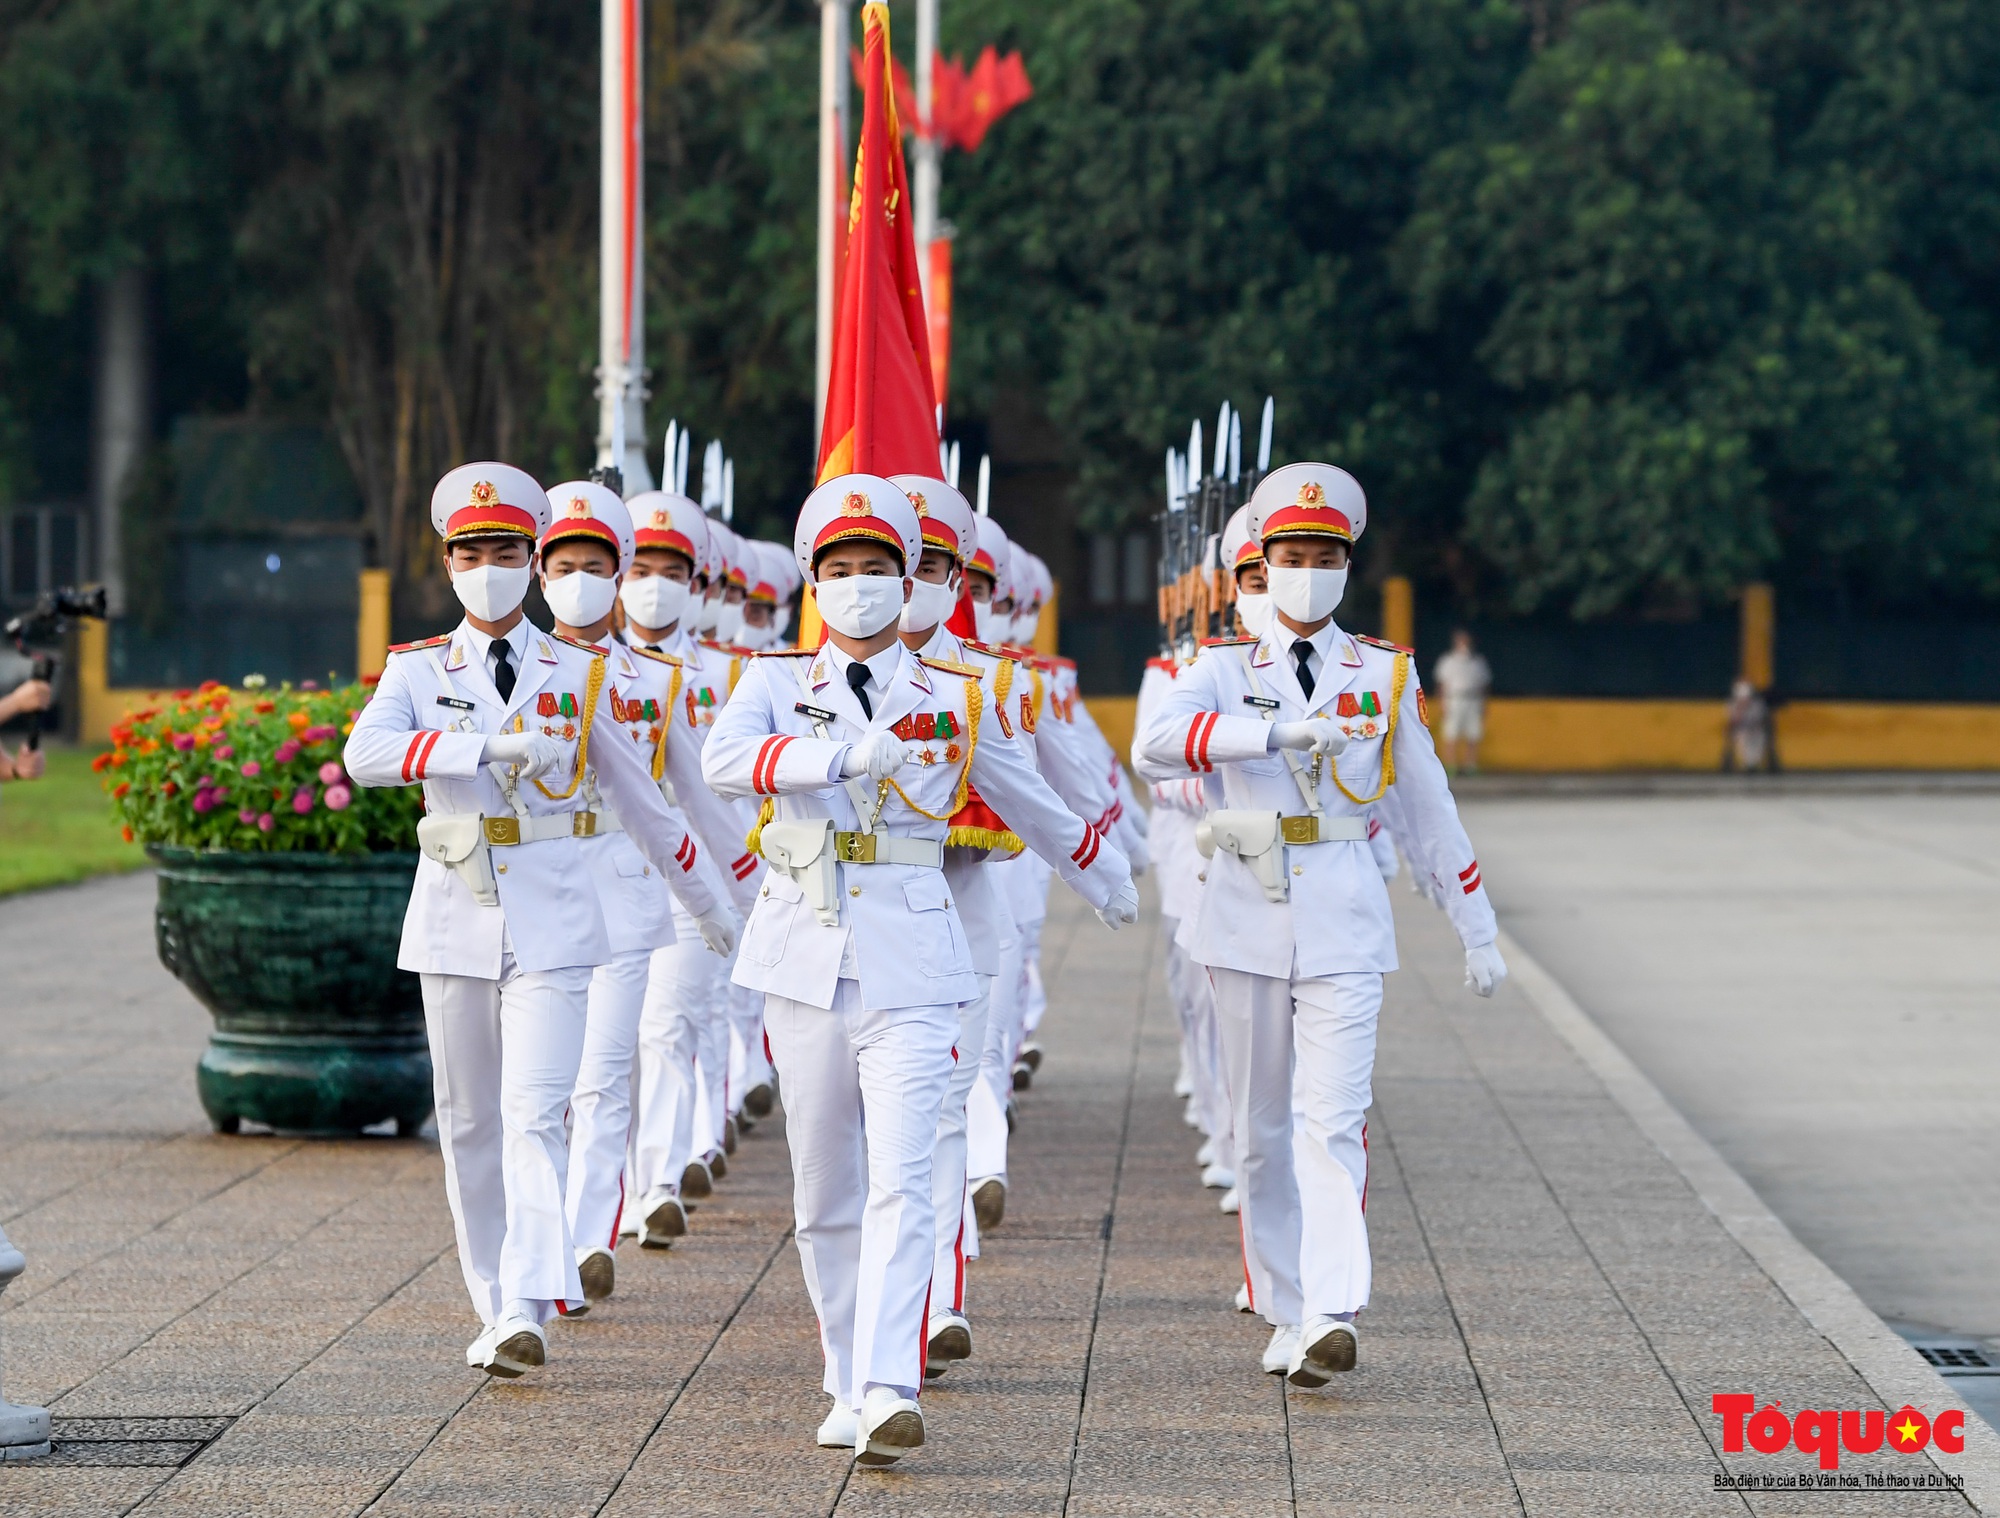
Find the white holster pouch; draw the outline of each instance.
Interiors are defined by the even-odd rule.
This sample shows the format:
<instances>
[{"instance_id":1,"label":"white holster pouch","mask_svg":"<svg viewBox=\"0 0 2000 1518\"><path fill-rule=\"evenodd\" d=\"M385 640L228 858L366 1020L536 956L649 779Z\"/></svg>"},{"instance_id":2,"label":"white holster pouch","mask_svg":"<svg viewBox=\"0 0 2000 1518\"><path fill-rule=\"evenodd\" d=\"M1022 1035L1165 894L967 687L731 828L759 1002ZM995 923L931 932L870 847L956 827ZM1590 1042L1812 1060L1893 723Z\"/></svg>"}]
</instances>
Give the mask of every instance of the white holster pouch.
<instances>
[{"instance_id":1,"label":"white holster pouch","mask_svg":"<svg viewBox=\"0 0 2000 1518\"><path fill-rule=\"evenodd\" d=\"M417 833L421 853L456 872L481 906L498 907L497 884L482 826L483 818L477 814L429 814L418 820Z\"/></svg>"},{"instance_id":2,"label":"white holster pouch","mask_svg":"<svg viewBox=\"0 0 2000 1518\"><path fill-rule=\"evenodd\" d=\"M833 844L835 829L831 818L788 821L773 820L763 824L760 836L760 852L772 867L782 871L797 883L822 926L836 926L838 919L836 863Z\"/></svg>"},{"instance_id":3,"label":"white holster pouch","mask_svg":"<svg viewBox=\"0 0 2000 1518\"><path fill-rule=\"evenodd\" d=\"M1367 825L1365 817L1316 815L1286 816L1274 811L1226 810L1211 811L1195 828L1195 842L1203 858L1212 858L1217 849L1233 854L1247 865L1272 904L1289 900L1289 884L1284 867L1283 845L1300 846L1337 841L1367 841Z\"/></svg>"}]
</instances>

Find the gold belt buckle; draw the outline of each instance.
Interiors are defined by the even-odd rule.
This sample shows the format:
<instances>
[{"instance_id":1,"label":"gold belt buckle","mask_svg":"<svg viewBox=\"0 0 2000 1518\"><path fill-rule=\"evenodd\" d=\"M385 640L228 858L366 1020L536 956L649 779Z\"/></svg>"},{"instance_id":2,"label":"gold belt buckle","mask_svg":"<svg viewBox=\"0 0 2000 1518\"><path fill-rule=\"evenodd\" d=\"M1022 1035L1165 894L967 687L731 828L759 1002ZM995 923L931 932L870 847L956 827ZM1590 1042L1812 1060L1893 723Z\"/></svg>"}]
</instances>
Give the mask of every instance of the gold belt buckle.
<instances>
[{"instance_id":1,"label":"gold belt buckle","mask_svg":"<svg viewBox=\"0 0 2000 1518\"><path fill-rule=\"evenodd\" d=\"M489 845L518 845L521 839L519 818L512 816L500 817L486 817L482 819L485 837Z\"/></svg>"},{"instance_id":2,"label":"gold belt buckle","mask_svg":"<svg viewBox=\"0 0 2000 1518\"><path fill-rule=\"evenodd\" d=\"M835 835L836 858L841 862L853 864L873 864L876 860L877 836L871 833L837 831Z\"/></svg>"},{"instance_id":3,"label":"gold belt buckle","mask_svg":"<svg viewBox=\"0 0 2000 1518\"><path fill-rule=\"evenodd\" d=\"M1300 816L1285 816L1280 819L1281 834L1284 842L1291 845L1313 844L1319 841L1318 819L1312 815Z\"/></svg>"},{"instance_id":4,"label":"gold belt buckle","mask_svg":"<svg viewBox=\"0 0 2000 1518\"><path fill-rule=\"evenodd\" d=\"M573 814L573 835L579 837L594 837L596 830L596 813L589 811L580 811Z\"/></svg>"}]
</instances>

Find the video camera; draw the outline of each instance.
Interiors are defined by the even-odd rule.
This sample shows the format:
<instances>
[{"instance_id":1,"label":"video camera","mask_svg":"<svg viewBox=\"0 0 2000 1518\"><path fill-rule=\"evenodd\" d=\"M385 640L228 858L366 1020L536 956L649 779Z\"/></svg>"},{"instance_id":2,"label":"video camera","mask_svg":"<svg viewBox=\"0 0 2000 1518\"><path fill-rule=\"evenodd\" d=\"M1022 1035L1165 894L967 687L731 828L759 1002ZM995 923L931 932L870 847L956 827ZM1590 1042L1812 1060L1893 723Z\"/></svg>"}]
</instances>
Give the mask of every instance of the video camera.
<instances>
[{"instance_id":1,"label":"video camera","mask_svg":"<svg viewBox=\"0 0 2000 1518\"><path fill-rule=\"evenodd\" d=\"M22 656L31 661L31 678L52 683L56 681L60 648L73 618L107 619L107 592L101 585L85 589L62 587L43 593L32 608L9 619L3 630ZM38 748L43 727L43 713L36 712L30 715L29 749Z\"/></svg>"}]
</instances>

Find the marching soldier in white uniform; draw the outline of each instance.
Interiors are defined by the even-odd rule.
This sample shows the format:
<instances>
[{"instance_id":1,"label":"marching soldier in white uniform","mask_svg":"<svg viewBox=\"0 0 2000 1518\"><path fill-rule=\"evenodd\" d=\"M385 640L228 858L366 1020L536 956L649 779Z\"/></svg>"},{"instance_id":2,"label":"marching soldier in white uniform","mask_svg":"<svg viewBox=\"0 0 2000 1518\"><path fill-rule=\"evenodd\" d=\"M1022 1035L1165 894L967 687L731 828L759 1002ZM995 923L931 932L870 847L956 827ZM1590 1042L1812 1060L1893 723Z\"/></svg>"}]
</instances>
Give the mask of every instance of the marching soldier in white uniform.
<instances>
[{"instance_id":1,"label":"marching soldier in white uniform","mask_svg":"<svg viewBox=\"0 0 2000 1518\"><path fill-rule=\"evenodd\" d=\"M930 1163L964 1003L980 994L954 892L941 870L948 827L973 787L1032 845L1061 860L1064 877L1114 926L1137 915L1127 866L1093 829L1054 805L1016 747L988 740L996 720L978 668L917 658L898 639L898 621L921 550L919 520L909 499L885 478L849 474L818 487L802 507L794 545L829 631L825 647L756 658L711 732L702 767L719 793L761 797L759 849L771 866L746 930L734 977L766 994L766 1034L783 1083L794 1171L797 1245L820 1327L831 1413L818 1431L821 1444L852 1444L862 1464L887 1464L924 1441L920 1408L935 1235Z\"/></svg>"},{"instance_id":2,"label":"marching soldier in white uniform","mask_svg":"<svg viewBox=\"0 0 2000 1518\"><path fill-rule=\"evenodd\" d=\"M1466 949L1467 981L1484 996L1504 974L1493 913L1429 734L1421 689L1408 651L1342 631L1331 618L1344 590L1349 552L1365 526L1365 499L1356 481L1334 466L1302 462L1272 472L1251 499L1251 534L1264 548L1273 616L1264 637L1207 647L1175 680L1134 745L1142 773L1161 782L1193 775L1221 779L1221 801L1202 823L1208 867L1191 953L1211 971L1233 1112L1242 1228L1253 1305L1274 1327L1263 1365L1309 1387L1356 1363L1355 1315L1369 1300L1370 1264L1364 1216L1367 1177L1366 1126L1383 973L1396 968L1393 921L1382 875L1368 844L1368 809L1394 786L1414 846L1460 886L1447 909Z\"/></svg>"},{"instance_id":3,"label":"marching soldier in white uniform","mask_svg":"<svg viewBox=\"0 0 2000 1518\"><path fill-rule=\"evenodd\" d=\"M1024 851L1024 843L972 787L963 808L950 819L944 871L968 937L971 958L981 981L981 996L962 1005L957 1060L940 1119L932 1173L937 1232L928 1329L929 1369L934 1375L972 1354L970 1327L966 1312L967 1097L979 1073L993 983L1000 973L1002 932L1012 932L989 858L1010 859ZM1016 721L1011 696L1015 682L1025 678L1011 659L959 638L946 624L959 604L963 574L977 547L977 518L962 495L942 479L900 474L891 480L908 495L920 517L923 552L900 621L902 641L923 659L978 669L993 709L993 724L980 741L1020 745L1030 766L1034 755ZM1047 810L1063 806L1050 790L1043 799Z\"/></svg>"},{"instance_id":4,"label":"marching soldier in white uniform","mask_svg":"<svg viewBox=\"0 0 2000 1518\"><path fill-rule=\"evenodd\" d=\"M746 911L763 864L742 842L747 827L738 804L715 796L698 772L702 745L728 694L733 659L691 636L691 622L722 575L707 519L692 498L657 490L636 496L627 506L635 522L635 553L619 594L626 615L625 644L633 660L649 660L644 669L672 671L658 698L673 708L663 730L675 767L666 777L676 797L686 796L697 833L727 877L726 885ZM688 1231L684 1195L697 1200L710 1194L709 1135L696 1130L702 1044L706 1035L711 1065L720 1059L719 1026L728 992L727 967L693 941L693 924L677 906L674 919L679 941L654 951L638 1033L638 1096L628 1163L628 1227L648 1247L665 1248Z\"/></svg>"},{"instance_id":5,"label":"marching soldier in white uniform","mask_svg":"<svg viewBox=\"0 0 2000 1518\"><path fill-rule=\"evenodd\" d=\"M418 829L421 854L397 963L420 976L435 1077L437 1121L462 1270L484 1330L467 1350L467 1364L499 1376L516 1376L546 1360L545 1324L561 1306L584 1302L563 1202L568 1153L562 1124L583 1055L591 969L613 958L610 937L582 845L591 828L582 791L588 767L645 861L705 917L719 906L693 867L696 853L631 743L591 738L606 703L607 667L600 651L536 631L521 614L536 542L551 517L548 497L529 475L504 464L479 462L448 472L432 495L432 518L465 619L451 634L396 650L344 748L346 769L364 786L423 784L426 815Z\"/></svg>"},{"instance_id":6,"label":"marching soldier in white uniform","mask_svg":"<svg viewBox=\"0 0 2000 1518\"><path fill-rule=\"evenodd\" d=\"M637 850L616 813L600 796L594 767L582 788L595 830L582 844L604 911L613 956L592 975L584 1054L571 1104L571 1136L566 1206L586 1302L611 1296L615 1283L615 1248L632 1114L632 1076L640 1019L656 952L681 941L720 973L741 923L726 906L709 915L673 909L674 897ZM678 705L684 670L675 656L610 641L613 606L635 561L636 537L626 504L604 485L578 481L555 486L549 493L554 518L539 544L545 594L558 634L574 642L605 647L608 684L596 728L602 745L628 738L667 802L700 839L695 867L717 897L728 902L732 883L717 873L717 852L736 843L733 811L699 779L699 750Z\"/></svg>"}]
</instances>

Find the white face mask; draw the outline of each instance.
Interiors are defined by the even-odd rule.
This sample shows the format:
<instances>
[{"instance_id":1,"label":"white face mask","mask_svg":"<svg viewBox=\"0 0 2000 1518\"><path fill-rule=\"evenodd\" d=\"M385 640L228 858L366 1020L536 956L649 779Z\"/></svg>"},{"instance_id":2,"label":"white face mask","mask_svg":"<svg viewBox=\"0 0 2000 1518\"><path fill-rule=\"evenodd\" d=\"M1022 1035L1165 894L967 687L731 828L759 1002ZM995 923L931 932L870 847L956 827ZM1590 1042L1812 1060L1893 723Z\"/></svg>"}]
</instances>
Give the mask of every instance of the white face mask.
<instances>
[{"instance_id":1,"label":"white face mask","mask_svg":"<svg viewBox=\"0 0 2000 1518\"><path fill-rule=\"evenodd\" d=\"M581 570L544 582L544 597L557 620L570 627L590 627L609 614L618 594L618 585L614 579Z\"/></svg>"},{"instance_id":2,"label":"white face mask","mask_svg":"<svg viewBox=\"0 0 2000 1518\"><path fill-rule=\"evenodd\" d=\"M1346 569L1322 569L1270 566L1266 570L1271 604L1278 611L1300 623L1317 622L1331 615L1341 602L1348 573Z\"/></svg>"},{"instance_id":3,"label":"white face mask","mask_svg":"<svg viewBox=\"0 0 2000 1518\"><path fill-rule=\"evenodd\" d=\"M655 631L664 631L675 626L685 614L690 588L686 583L660 575L625 579L619 593L628 617L635 626Z\"/></svg>"},{"instance_id":4,"label":"white face mask","mask_svg":"<svg viewBox=\"0 0 2000 1518\"><path fill-rule=\"evenodd\" d=\"M1012 628L1012 637L1015 644L1022 647L1031 647L1039 626L1040 614L1038 609L1031 611L1017 611L1013 619Z\"/></svg>"},{"instance_id":5,"label":"white face mask","mask_svg":"<svg viewBox=\"0 0 2000 1518\"><path fill-rule=\"evenodd\" d=\"M901 578L876 575L854 575L815 583L815 593L821 614L828 626L846 636L861 639L873 637L895 623L904 605L903 582Z\"/></svg>"},{"instance_id":6,"label":"white face mask","mask_svg":"<svg viewBox=\"0 0 2000 1518\"><path fill-rule=\"evenodd\" d=\"M470 569L453 571L451 578L452 588L466 611L479 620L493 622L505 618L519 607L526 596L533 571L528 566L508 567L486 564Z\"/></svg>"},{"instance_id":7,"label":"white face mask","mask_svg":"<svg viewBox=\"0 0 2000 1518\"><path fill-rule=\"evenodd\" d=\"M1008 616L994 612L990 602L974 601L973 606L977 641L989 645L996 645L1006 641L1011 631L1011 621Z\"/></svg>"},{"instance_id":8,"label":"white face mask","mask_svg":"<svg viewBox=\"0 0 2000 1518\"><path fill-rule=\"evenodd\" d=\"M1239 591L1235 603L1237 614L1245 628L1254 636L1261 637L1265 634L1272 617L1270 593L1252 593Z\"/></svg>"},{"instance_id":9,"label":"white face mask","mask_svg":"<svg viewBox=\"0 0 2000 1518\"><path fill-rule=\"evenodd\" d=\"M958 596L955 586L916 579L912 583L910 601L901 609L900 624L903 631L913 633L926 632L947 621L956 605Z\"/></svg>"},{"instance_id":10,"label":"white face mask","mask_svg":"<svg viewBox=\"0 0 2000 1518\"><path fill-rule=\"evenodd\" d=\"M770 627L751 625L746 621L739 635L739 644L753 651L762 651L770 646Z\"/></svg>"},{"instance_id":11,"label":"white face mask","mask_svg":"<svg viewBox=\"0 0 2000 1518\"><path fill-rule=\"evenodd\" d=\"M784 638L790 627L791 609L788 603L776 608L773 621L773 642L774 646Z\"/></svg>"},{"instance_id":12,"label":"white face mask","mask_svg":"<svg viewBox=\"0 0 2000 1518\"><path fill-rule=\"evenodd\" d=\"M712 636L716 627L718 610L721 604L720 597L705 597L696 605L694 615L695 631L704 636Z\"/></svg>"},{"instance_id":13,"label":"white face mask","mask_svg":"<svg viewBox=\"0 0 2000 1518\"><path fill-rule=\"evenodd\" d=\"M724 601L718 603L715 627L715 638L721 643L732 644L737 642L743 630L743 607L741 602L731 603Z\"/></svg>"}]
</instances>

